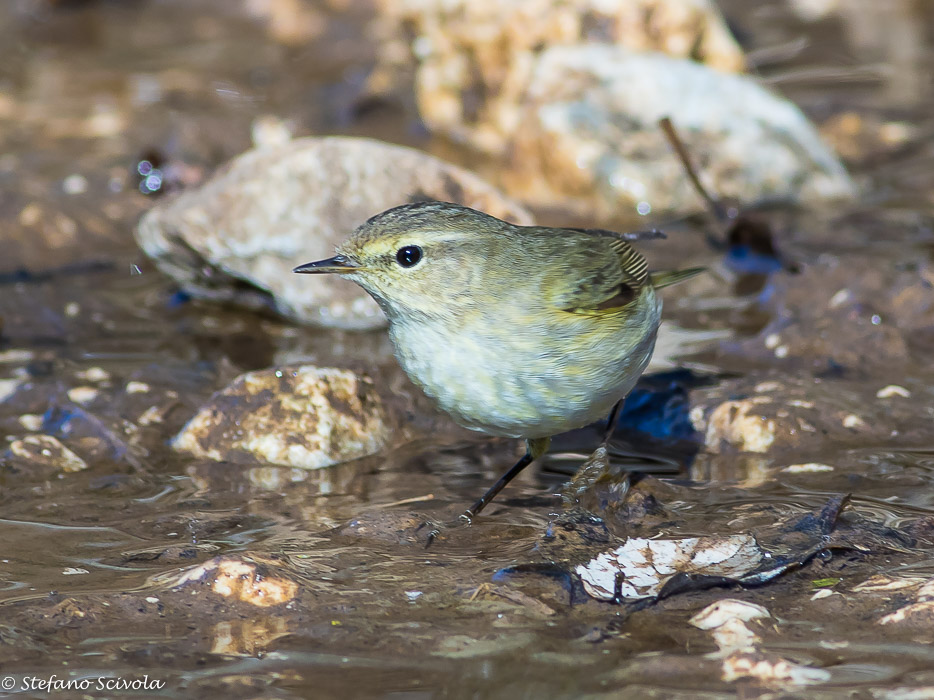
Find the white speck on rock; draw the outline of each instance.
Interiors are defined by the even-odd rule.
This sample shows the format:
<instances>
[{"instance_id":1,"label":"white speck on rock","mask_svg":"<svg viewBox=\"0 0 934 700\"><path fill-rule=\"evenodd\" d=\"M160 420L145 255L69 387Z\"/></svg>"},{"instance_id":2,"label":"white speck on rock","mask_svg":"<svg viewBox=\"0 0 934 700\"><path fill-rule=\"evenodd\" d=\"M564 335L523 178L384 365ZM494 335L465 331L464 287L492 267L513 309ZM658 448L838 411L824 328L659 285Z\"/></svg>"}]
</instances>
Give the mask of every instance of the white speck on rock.
<instances>
[{"instance_id":1,"label":"white speck on rock","mask_svg":"<svg viewBox=\"0 0 934 700\"><path fill-rule=\"evenodd\" d=\"M881 399L894 397L899 396L897 397L910 398L911 396L911 392L903 386L891 384L893 385L888 385L882 388L876 393L876 397Z\"/></svg>"},{"instance_id":2,"label":"white speck on rock","mask_svg":"<svg viewBox=\"0 0 934 700\"><path fill-rule=\"evenodd\" d=\"M76 373L76 377L85 381L96 383L107 381L110 379L110 374L105 370L99 367L92 367Z\"/></svg>"},{"instance_id":3,"label":"white speck on rock","mask_svg":"<svg viewBox=\"0 0 934 700\"><path fill-rule=\"evenodd\" d=\"M73 195L83 194L88 190L88 181L82 174L72 174L64 178L62 185L63 190L66 194Z\"/></svg>"},{"instance_id":4,"label":"white speck on rock","mask_svg":"<svg viewBox=\"0 0 934 700\"><path fill-rule=\"evenodd\" d=\"M829 302L829 308L834 309L846 303L851 297L851 293L849 289L844 288L835 293L831 298Z\"/></svg>"},{"instance_id":5,"label":"white speck on rock","mask_svg":"<svg viewBox=\"0 0 934 700\"><path fill-rule=\"evenodd\" d=\"M782 388L781 383L776 381L766 381L760 383L755 386L754 391L757 393L765 393L778 390Z\"/></svg>"},{"instance_id":6,"label":"white speck on rock","mask_svg":"<svg viewBox=\"0 0 934 700\"><path fill-rule=\"evenodd\" d=\"M44 422L44 419L42 415L34 414L24 414L18 417L18 421L23 428L34 432L40 430Z\"/></svg>"},{"instance_id":7,"label":"white speck on rock","mask_svg":"<svg viewBox=\"0 0 934 700\"><path fill-rule=\"evenodd\" d=\"M70 401L83 405L92 402L98 395L98 390L92 387L86 386L79 386L68 390L67 395Z\"/></svg>"},{"instance_id":8,"label":"white speck on rock","mask_svg":"<svg viewBox=\"0 0 934 700\"><path fill-rule=\"evenodd\" d=\"M0 379L0 402L4 401L15 393L23 381L19 379Z\"/></svg>"},{"instance_id":9,"label":"white speck on rock","mask_svg":"<svg viewBox=\"0 0 934 700\"><path fill-rule=\"evenodd\" d=\"M793 464L786 467L781 470L782 472L795 474L798 473L814 473L835 471L833 466L821 463L802 463L800 464Z\"/></svg>"},{"instance_id":10,"label":"white speck on rock","mask_svg":"<svg viewBox=\"0 0 934 700\"><path fill-rule=\"evenodd\" d=\"M848 414L843 419L842 423L843 427L850 429L855 429L865 427L865 422L862 418L855 414Z\"/></svg>"}]
</instances>

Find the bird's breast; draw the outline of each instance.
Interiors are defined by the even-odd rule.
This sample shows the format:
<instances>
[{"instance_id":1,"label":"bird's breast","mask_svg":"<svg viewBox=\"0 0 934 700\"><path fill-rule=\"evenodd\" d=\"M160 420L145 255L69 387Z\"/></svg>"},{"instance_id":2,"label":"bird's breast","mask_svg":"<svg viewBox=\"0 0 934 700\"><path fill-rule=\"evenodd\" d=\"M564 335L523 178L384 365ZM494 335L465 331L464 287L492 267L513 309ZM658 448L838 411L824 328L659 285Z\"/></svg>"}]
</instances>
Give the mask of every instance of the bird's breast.
<instances>
[{"instance_id":1,"label":"bird's breast","mask_svg":"<svg viewBox=\"0 0 934 700\"><path fill-rule=\"evenodd\" d=\"M638 316L598 317L577 316L558 311L541 321L531 321L520 313L476 314L459 319L457 324L441 319L391 320L390 333L398 359L408 376L460 424L493 435L528 438L549 436L599 420L630 390L649 361L653 349L660 313L653 295L637 308Z\"/></svg>"}]
</instances>

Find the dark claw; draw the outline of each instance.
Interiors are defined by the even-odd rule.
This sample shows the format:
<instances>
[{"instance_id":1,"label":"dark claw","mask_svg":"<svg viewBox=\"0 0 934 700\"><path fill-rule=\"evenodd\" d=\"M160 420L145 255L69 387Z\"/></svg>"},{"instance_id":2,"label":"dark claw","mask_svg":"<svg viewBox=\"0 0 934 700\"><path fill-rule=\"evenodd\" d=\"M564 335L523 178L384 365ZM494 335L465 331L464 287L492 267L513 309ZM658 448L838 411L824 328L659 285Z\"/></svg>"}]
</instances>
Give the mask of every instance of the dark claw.
<instances>
[{"instance_id":1,"label":"dark claw","mask_svg":"<svg viewBox=\"0 0 934 700\"><path fill-rule=\"evenodd\" d=\"M424 522L417 528L416 533L426 527L430 527L427 537L425 548L429 548L436 540L441 537L443 531L463 527L469 527L472 523L473 513L469 510L458 516L456 520L440 524L429 521Z\"/></svg>"}]
</instances>

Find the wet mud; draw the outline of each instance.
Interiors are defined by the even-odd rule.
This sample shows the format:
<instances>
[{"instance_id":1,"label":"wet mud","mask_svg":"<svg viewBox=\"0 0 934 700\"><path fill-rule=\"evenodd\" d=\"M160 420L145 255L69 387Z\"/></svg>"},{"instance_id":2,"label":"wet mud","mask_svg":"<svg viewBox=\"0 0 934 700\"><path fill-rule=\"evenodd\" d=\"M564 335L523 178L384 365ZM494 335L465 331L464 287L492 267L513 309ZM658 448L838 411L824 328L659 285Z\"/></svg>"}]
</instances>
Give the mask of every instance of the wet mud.
<instances>
[{"instance_id":1,"label":"wet mud","mask_svg":"<svg viewBox=\"0 0 934 700\"><path fill-rule=\"evenodd\" d=\"M842 2L837 13L812 21L785 2L720 3L754 70L804 110L843 156L862 194L855 203L807 211L754 211L771 233L728 231L710 217L644 223L664 228L669 238L643 244L654 267L707 264L712 273L665 292L665 316L682 330L715 333L677 358L678 369L645 377L625 407L607 460L597 459L567 484L599 442L599 427L559 437L543 464L522 474L470 527L450 524L519 455L520 444L467 433L436 414L402 375L383 331L355 332L304 327L272 314L192 299L155 268L134 243L135 222L167 191L192 186L248 146L254 121L272 114L301 135L364 135L413 146L483 172L479 157L428 135L408 104L361 99L373 55L362 5L338 2L310 5L290 23L218 2L24 2L0 5L0 548L0 676L13 678L0 692L24 697L145 696L153 687L98 688L98 679L160 681L159 697L252 698L348 697L921 698L934 693L934 280L934 105L931 16L926 3L887 2L889 34L868 32L865 4ZM179 453L170 442L210 399L242 373L308 364L367 373L393 420L405 423L372 454L317 470ZM627 598L624 585L642 576L655 580ZM90 685L40 687L51 677ZM567 225L561 212L546 212L540 221ZM677 556L693 557L690 572L674 566Z\"/></svg>"}]
</instances>

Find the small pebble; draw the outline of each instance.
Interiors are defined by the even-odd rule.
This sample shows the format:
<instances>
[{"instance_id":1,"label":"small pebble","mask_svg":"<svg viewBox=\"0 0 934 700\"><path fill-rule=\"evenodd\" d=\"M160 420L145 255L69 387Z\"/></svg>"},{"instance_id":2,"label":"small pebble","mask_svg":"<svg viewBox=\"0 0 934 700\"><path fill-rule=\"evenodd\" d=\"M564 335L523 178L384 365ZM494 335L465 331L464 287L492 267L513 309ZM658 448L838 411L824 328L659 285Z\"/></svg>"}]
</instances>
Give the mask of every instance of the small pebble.
<instances>
[{"instance_id":1,"label":"small pebble","mask_svg":"<svg viewBox=\"0 0 934 700\"><path fill-rule=\"evenodd\" d=\"M879 390L876 394L876 398L890 398L896 396L906 398L911 398L911 392L902 386L892 384L894 385L889 385Z\"/></svg>"},{"instance_id":2,"label":"small pebble","mask_svg":"<svg viewBox=\"0 0 934 700\"><path fill-rule=\"evenodd\" d=\"M18 222L23 226L35 226L41 220L42 214L42 210L37 204L33 203L24 207L20 212L18 218Z\"/></svg>"},{"instance_id":3,"label":"small pebble","mask_svg":"<svg viewBox=\"0 0 934 700\"><path fill-rule=\"evenodd\" d=\"M288 122L271 115L263 115L254 120L251 126L251 140L256 148L281 146L291 140L293 134L291 126Z\"/></svg>"},{"instance_id":4,"label":"small pebble","mask_svg":"<svg viewBox=\"0 0 934 700\"><path fill-rule=\"evenodd\" d=\"M7 364L13 364L26 363L30 362L34 359L35 355L32 351L20 349L11 349L1 352L0 353L0 363Z\"/></svg>"},{"instance_id":5,"label":"small pebble","mask_svg":"<svg viewBox=\"0 0 934 700\"><path fill-rule=\"evenodd\" d=\"M147 426L155 424L162 423L164 419L162 414L162 410L157 406L152 406L142 413L136 421L139 426Z\"/></svg>"},{"instance_id":6,"label":"small pebble","mask_svg":"<svg viewBox=\"0 0 934 700\"><path fill-rule=\"evenodd\" d=\"M98 390L92 387L84 386L79 386L68 390L67 395L69 399L75 403L82 404L87 404L94 400L98 394Z\"/></svg>"},{"instance_id":7,"label":"small pebble","mask_svg":"<svg viewBox=\"0 0 934 700\"><path fill-rule=\"evenodd\" d=\"M103 382L110 379L110 374L105 370L99 367L92 367L76 373L76 377L91 382Z\"/></svg>"},{"instance_id":8,"label":"small pebble","mask_svg":"<svg viewBox=\"0 0 934 700\"><path fill-rule=\"evenodd\" d=\"M44 423L43 415L33 414L24 414L18 417L18 421L23 428L30 431L39 431Z\"/></svg>"},{"instance_id":9,"label":"small pebble","mask_svg":"<svg viewBox=\"0 0 934 700\"><path fill-rule=\"evenodd\" d=\"M780 471L788 473L805 473L828 472L835 470L833 466L821 463L804 463L800 464L789 465Z\"/></svg>"},{"instance_id":10,"label":"small pebble","mask_svg":"<svg viewBox=\"0 0 934 700\"><path fill-rule=\"evenodd\" d=\"M88 181L83 175L77 174L73 174L66 177L63 181L63 190L66 194L73 195L83 194L88 190Z\"/></svg>"},{"instance_id":11,"label":"small pebble","mask_svg":"<svg viewBox=\"0 0 934 700\"><path fill-rule=\"evenodd\" d=\"M21 383L21 381L17 379L0 379L0 402L13 395L18 389Z\"/></svg>"},{"instance_id":12,"label":"small pebble","mask_svg":"<svg viewBox=\"0 0 934 700\"><path fill-rule=\"evenodd\" d=\"M754 389L756 393L762 393L779 390L782 386L779 382L775 381L766 381L760 383L756 385Z\"/></svg>"},{"instance_id":13,"label":"small pebble","mask_svg":"<svg viewBox=\"0 0 934 700\"><path fill-rule=\"evenodd\" d=\"M862 418L854 414L849 414L842 420L843 427L850 429L853 429L865 426L865 423Z\"/></svg>"},{"instance_id":14,"label":"small pebble","mask_svg":"<svg viewBox=\"0 0 934 700\"><path fill-rule=\"evenodd\" d=\"M833 295L829 302L829 308L836 308L846 303L851 297L851 292L847 289L841 289Z\"/></svg>"}]
</instances>

